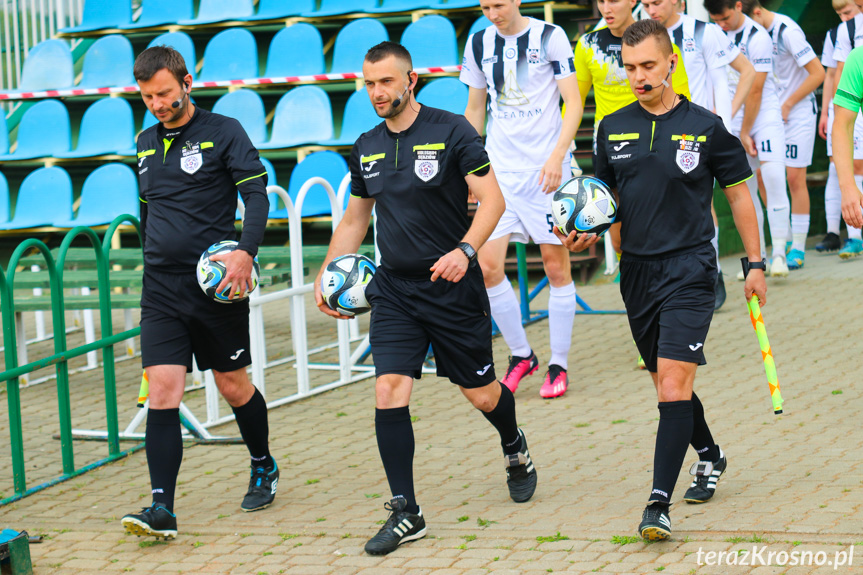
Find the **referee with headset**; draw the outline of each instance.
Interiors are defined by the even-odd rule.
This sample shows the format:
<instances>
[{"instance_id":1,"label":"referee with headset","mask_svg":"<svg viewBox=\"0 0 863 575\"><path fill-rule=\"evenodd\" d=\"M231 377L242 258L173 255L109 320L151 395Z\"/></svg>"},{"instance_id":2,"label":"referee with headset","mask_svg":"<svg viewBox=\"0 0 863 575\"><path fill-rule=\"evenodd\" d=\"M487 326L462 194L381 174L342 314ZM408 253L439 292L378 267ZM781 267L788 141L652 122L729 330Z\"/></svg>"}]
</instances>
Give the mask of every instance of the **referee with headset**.
<instances>
[{"instance_id":1,"label":"referee with headset","mask_svg":"<svg viewBox=\"0 0 863 575\"><path fill-rule=\"evenodd\" d=\"M152 504L138 513L126 515L121 522L128 533L169 538L177 535L174 494L183 452L179 411L187 371L191 371L193 354L200 370L212 369L219 391L232 408L242 436L251 454L251 481L241 505L242 511L256 511L273 503L279 473L268 447L267 407L263 396L249 381L245 368L250 365L249 304L242 298L250 285L253 261L263 237L269 205L266 193L267 175L256 150L238 121L200 109L189 100L192 78L181 55L171 47L157 45L139 54L133 68L143 101L160 122L139 134L137 149L144 269L141 308L141 336L142 362L149 379L149 405L146 430L146 453L152 488ZM238 188L246 207L242 236L236 251L211 257L222 261L228 271L217 291L231 287L231 298L238 295L242 299L225 306L207 297L198 286L194 270L201 253L217 241L233 239Z\"/></svg>"},{"instance_id":2,"label":"referee with headset","mask_svg":"<svg viewBox=\"0 0 863 575\"><path fill-rule=\"evenodd\" d=\"M706 478L702 500L709 499L727 462L706 425L703 406L692 390L697 366L705 363L704 346L714 309L716 261L711 241L714 231L710 208L715 177L725 192L748 257L749 273L743 290L747 299L755 293L764 305L766 288L755 212L745 181L752 177L741 142L727 132L721 118L676 93L668 81L678 61L666 29L656 20L641 20L628 27L622 37L622 58L629 82L637 101L605 117L599 126L596 145L596 176L615 189L619 202L619 225L621 242L620 287L633 336L653 380L658 395L659 420L653 469L653 486L638 531L648 540L662 540L671 536L669 512L672 492L689 445L708 454L699 463L711 467L697 472ZM598 241L596 237L564 237L557 233L572 252Z\"/></svg>"},{"instance_id":3,"label":"referee with headset","mask_svg":"<svg viewBox=\"0 0 863 575\"><path fill-rule=\"evenodd\" d=\"M413 91L417 81L409 52L398 43L384 42L368 50L363 66L364 82L375 111L385 121L357 139L350 156L351 198L314 285L318 309L332 317L343 318L321 298L320 277L333 257L355 252L367 232L373 207L376 211L381 264L365 292L371 306L370 343L376 371L375 429L379 451L393 497L384 507L392 513L379 531L364 547L371 556L393 552L400 544L426 536L425 519L416 499L413 478L414 439L409 404L414 379L419 379L429 344L433 346L438 376L449 378L499 432L511 498L517 502L527 501L535 492L537 477L523 432L517 428L514 395L496 379L493 362L489 303L476 253L488 238L506 207L479 134L464 117L416 103ZM471 224L467 212L468 185L480 203Z\"/></svg>"}]
</instances>

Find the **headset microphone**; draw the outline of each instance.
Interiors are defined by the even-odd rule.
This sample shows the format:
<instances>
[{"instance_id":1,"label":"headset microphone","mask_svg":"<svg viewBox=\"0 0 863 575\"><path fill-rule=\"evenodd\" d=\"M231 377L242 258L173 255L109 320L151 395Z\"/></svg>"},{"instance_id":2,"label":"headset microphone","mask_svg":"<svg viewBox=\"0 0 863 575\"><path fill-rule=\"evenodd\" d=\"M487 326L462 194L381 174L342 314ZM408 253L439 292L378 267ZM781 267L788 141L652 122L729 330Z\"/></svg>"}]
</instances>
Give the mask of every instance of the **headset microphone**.
<instances>
[{"instance_id":1,"label":"headset microphone","mask_svg":"<svg viewBox=\"0 0 863 575\"><path fill-rule=\"evenodd\" d=\"M172 103L172 108L179 108L182 104L183 99L188 95L187 88L188 90L188 85L189 84L185 83L183 85L184 89L183 93L179 99L173 102Z\"/></svg>"},{"instance_id":2,"label":"headset microphone","mask_svg":"<svg viewBox=\"0 0 863 575\"><path fill-rule=\"evenodd\" d=\"M673 64L667 75L662 81L662 84L666 87L670 87L669 82L668 84L667 79L675 69L675 67ZM642 86L643 92L649 92L653 90L654 86L650 84L646 84Z\"/></svg>"},{"instance_id":3,"label":"headset microphone","mask_svg":"<svg viewBox=\"0 0 863 575\"><path fill-rule=\"evenodd\" d=\"M408 92L410 88L411 79L410 76L411 71L409 71L407 76L408 82L402 94L397 98L393 102L393 107L398 108L401 104L403 99Z\"/></svg>"}]
</instances>

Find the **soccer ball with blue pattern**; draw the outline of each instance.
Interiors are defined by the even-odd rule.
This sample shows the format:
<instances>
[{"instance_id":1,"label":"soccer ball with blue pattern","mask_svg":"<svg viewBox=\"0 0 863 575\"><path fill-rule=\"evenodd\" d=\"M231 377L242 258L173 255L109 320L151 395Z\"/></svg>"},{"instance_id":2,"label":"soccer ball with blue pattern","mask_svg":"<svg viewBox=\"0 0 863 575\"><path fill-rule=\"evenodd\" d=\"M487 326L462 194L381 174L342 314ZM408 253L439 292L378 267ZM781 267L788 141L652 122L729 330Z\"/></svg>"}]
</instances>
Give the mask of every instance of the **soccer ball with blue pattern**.
<instances>
[{"instance_id":1,"label":"soccer ball with blue pattern","mask_svg":"<svg viewBox=\"0 0 863 575\"><path fill-rule=\"evenodd\" d=\"M207 296L220 303L230 303L246 300L250 292L257 288L259 283L260 271L258 257L254 258L251 276L252 288L244 294L243 298L236 297L229 299L231 285L217 293L216 289L227 273L226 267L222 261L214 261L210 259L212 255L228 253L237 249L238 242L230 240L224 240L214 244L204 251L199 260L196 271L198 284Z\"/></svg>"},{"instance_id":2,"label":"soccer ball with blue pattern","mask_svg":"<svg viewBox=\"0 0 863 575\"><path fill-rule=\"evenodd\" d=\"M559 229L561 233L568 236L573 230L579 233L594 233L600 236L605 233L614 221L617 214L617 207L613 194L605 183L596 178L580 176L572 178L560 186L553 194L551 207L553 223Z\"/></svg>"},{"instance_id":3,"label":"soccer ball with blue pattern","mask_svg":"<svg viewBox=\"0 0 863 575\"><path fill-rule=\"evenodd\" d=\"M321 287L322 295L330 308L346 316L353 316L368 312L371 308L365 296L365 289L375 274L376 268L375 263L367 257L359 254L348 254L333 259L327 266L321 278Z\"/></svg>"}]
</instances>

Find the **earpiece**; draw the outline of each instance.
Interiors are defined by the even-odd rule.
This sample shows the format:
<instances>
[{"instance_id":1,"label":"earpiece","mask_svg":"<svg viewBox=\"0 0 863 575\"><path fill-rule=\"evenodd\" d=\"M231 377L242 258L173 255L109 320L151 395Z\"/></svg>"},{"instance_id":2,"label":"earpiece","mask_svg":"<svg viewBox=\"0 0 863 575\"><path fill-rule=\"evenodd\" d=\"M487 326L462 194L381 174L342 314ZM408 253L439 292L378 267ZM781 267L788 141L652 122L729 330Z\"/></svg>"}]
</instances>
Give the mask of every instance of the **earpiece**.
<instances>
[{"instance_id":1,"label":"earpiece","mask_svg":"<svg viewBox=\"0 0 863 575\"><path fill-rule=\"evenodd\" d=\"M411 71L409 71L407 75L408 82L402 94L397 98L393 102L393 107L396 108L402 104L402 100L411 88L411 80L410 75Z\"/></svg>"},{"instance_id":2,"label":"earpiece","mask_svg":"<svg viewBox=\"0 0 863 575\"><path fill-rule=\"evenodd\" d=\"M183 99L187 96L189 92L188 93L189 87L188 82L184 82L183 87L183 93L180 98L172 103L172 108L179 108L182 104Z\"/></svg>"}]
</instances>

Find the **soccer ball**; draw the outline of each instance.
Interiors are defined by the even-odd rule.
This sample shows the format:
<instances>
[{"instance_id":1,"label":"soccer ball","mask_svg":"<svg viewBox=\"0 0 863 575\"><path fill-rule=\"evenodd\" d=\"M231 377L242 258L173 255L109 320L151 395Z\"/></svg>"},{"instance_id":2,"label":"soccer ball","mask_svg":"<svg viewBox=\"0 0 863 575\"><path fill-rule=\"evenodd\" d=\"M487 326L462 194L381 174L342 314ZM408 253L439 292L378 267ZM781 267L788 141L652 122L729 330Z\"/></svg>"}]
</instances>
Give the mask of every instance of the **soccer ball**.
<instances>
[{"instance_id":1,"label":"soccer ball","mask_svg":"<svg viewBox=\"0 0 863 575\"><path fill-rule=\"evenodd\" d=\"M375 273L376 267L373 261L367 257L359 254L348 254L333 259L327 266L321 278L321 290L324 298L329 307L345 316L354 316L367 312L371 309L365 295L365 290Z\"/></svg>"},{"instance_id":2,"label":"soccer ball","mask_svg":"<svg viewBox=\"0 0 863 575\"><path fill-rule=\"evenodd\" d=\"M580 177L572 178L560 186L553 194L551 210L554 224L563 234L568 236L573 230L579 233L594 233L600 236L613 224L617 213L617 206L613 195L605 183L594 177Z\"/></svg>"},{"instance_id":3,"label":"soccer ball","mask_svg":"<svg viewBox=\"0 0 863 575\"><path fill-rule=\"evenodd\" d=\"M229 299L230 285L217 294L216 290L227 272L224 262L210 260L211 256L230 252L237 249L238 242L230 240L224 240L214 244L204 251L199 260L196 272L198 283L204 293L215 301L221 303L231 303L246 300L250 292L255 290L259 283L260 270L258 258L254 258L251 276L252 290L246 291L243 298L236 297Z\"/></svg>"}]
</instances>

